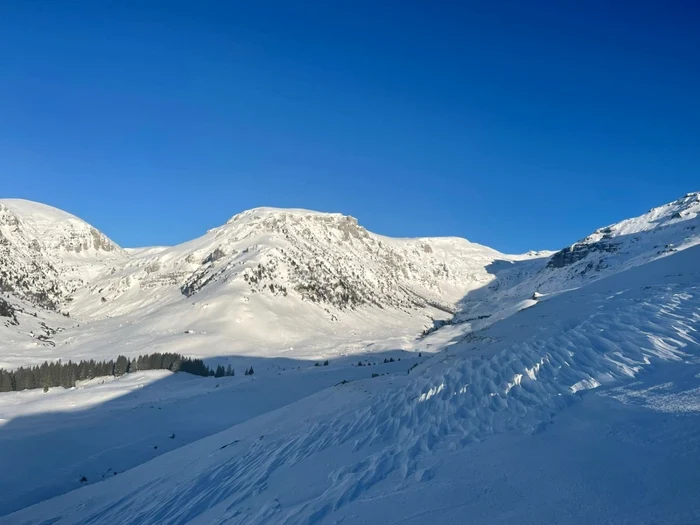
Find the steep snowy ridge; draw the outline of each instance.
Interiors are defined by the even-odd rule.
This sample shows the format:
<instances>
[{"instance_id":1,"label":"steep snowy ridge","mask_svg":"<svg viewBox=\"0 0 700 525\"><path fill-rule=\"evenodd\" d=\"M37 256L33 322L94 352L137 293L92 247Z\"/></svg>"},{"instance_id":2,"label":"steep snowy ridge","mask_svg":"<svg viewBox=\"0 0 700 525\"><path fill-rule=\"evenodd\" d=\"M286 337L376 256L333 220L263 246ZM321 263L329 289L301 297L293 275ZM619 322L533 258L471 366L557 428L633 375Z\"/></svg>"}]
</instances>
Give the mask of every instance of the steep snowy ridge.
<instances>
[{"instance_id":1,"label":"steep snowy ridge","mask_svg":"<svg viewBox=\"0 0 700 525\"><path fill-rule=\"evenodd\" d=\"M93 281L87 292L75 296L77 312L89 315L111 315L111 308L99 302L116 302L121 311L129 311L131 289L148 290L153 303L163 291L172 301L172 287L177 287L184 297L193 297L204 292L225 291L226 286L239 286L249 294L264 293L281 299L292 293L326 310L329 316L338 316L340 311L365 306L409 310L434 305L449 312L459 298L468 290L486 283L491 278L483 268L494 259L507 257L493 250L459 239L390 239L372 234L357 224L356 219L338 214L325 214L303 210L287 210L263 208L248 211L235 216L224 225L213 229L198 239L170 248L135 253L128 262L113 268ZM133 307L140 307L144 303L136 302Z\"/></svg>"},{"instance_id":2,"label":"steep snowy ridge","mask_svg":"<svg viewBox=\"0 0 700 525\"><path fill-rule=\"evenodd\" d=\"M108 263L125 259L126 253L99 231L76 217L46 205L17 199L0 199L0 290L37 303L48 308L57 308L73 291L93 277Z\"/></svg>"},{"instance_id":3,"label":"steep snowy ridge","mask_svg":"<svg viewBox=\"0 0 700 525\"><path fill-rule=\"evenodd\" d=\"M176 246L124 250L88 224L65 212L27 201L5 200L0 202L0 280L8 302L12 296L69 314L81 328L45 319L49 327L66 329L51 339L56 350L32 352L38 342L35 328L0 326L12 331L4 339L13 343L0 354L3 366L18 366L26 355L30 361L86 356L112 358L117 344L134 352L175 350L203 357L237 354L293 355L311 358L328 357L328 347L340 355L363 350L382 339L386 348L412 348L412 340L437 319L464 322L462 332L476 330L536 303L540 298L584 285L603 277L675 252L700 242L700 193L693 193L638 217L602 229L562 251L507 255L460 238L393 239L369 232L349 216L296 209L258 208L241 213L198 238ZM23 340L23 353L17 354L17 343ZM185 337L184 332L196 333L197 337Z\"/></svg>"},{"instance_id":4,"label":"steep snowy ridge","mask_svg":"<svg viewBox=\"0 0 700 525\"><path fill-rule=\"evenodd\" d=\"M560 279L562 273L573 281L585 281L591 273L601 276L632 267L700 243L700 191L688 194L674 202L652 209L645 214L596 230L593 234L554 254L543 272L542 291L549 291L560 284L547 274L557 275Z\"/></svg>"},{"instance_id":5,"label":"steep snowy ridge","mask_svg":"<svg viewBox=\"0 0 700 525\"><path fill-rule=\"evenodd\" d=\"M544 266L534 266L525 262L502 261L490 268L496 278L487 286L462 300L460 318L472 318L478 315L494 315L493 319L504 317L523 307L534 304L534 299L584 286L597 280L688 248L700 244L700 192L694 192L668 204L655 208L644 214L597 230L585 238L553 254Z\"/></svg>"}]
</instances>

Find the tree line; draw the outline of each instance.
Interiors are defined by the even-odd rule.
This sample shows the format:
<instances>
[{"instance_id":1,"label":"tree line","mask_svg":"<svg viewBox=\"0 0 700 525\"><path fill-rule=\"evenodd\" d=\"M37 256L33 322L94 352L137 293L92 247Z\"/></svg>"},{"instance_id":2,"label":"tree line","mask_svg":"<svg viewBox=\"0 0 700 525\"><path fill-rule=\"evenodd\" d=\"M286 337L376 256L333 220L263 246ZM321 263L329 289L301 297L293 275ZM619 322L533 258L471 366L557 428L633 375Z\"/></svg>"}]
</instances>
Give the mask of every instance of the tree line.
<instances>
[{"instance_id":1,"label":"tree line","mask_svg":"<svg viewBox=\"0 0 700 525\"><path fill-rule=\"evenodd\" d=\"M230 364L225 368L220 365L215 369L211 369L200 359L188 358L176 353L153 353L130 359L122 355L118 356L116 360L103 361L87 360L82 360L78 362L69 361L65 363L60 361L50 363L46 361L41 365L30 367L21 367L15 370L9 371L0 368L0 392L19 391L29 389L42 388L46 391L52 387L73 388L76 382L106 376L120 376L134 372L148 370L168 370L174 372L184 372L201 376L210 376L219 377L236 375Z\"/></svg>"}]
</instances>

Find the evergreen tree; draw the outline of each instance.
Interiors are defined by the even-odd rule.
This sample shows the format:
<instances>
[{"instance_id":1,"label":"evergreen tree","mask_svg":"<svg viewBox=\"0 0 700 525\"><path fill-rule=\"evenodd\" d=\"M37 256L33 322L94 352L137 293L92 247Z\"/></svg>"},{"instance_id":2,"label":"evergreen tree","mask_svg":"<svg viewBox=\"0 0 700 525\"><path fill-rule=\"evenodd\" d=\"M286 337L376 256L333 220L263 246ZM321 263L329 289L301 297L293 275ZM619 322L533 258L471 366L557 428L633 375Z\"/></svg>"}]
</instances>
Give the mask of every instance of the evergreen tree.
<instances>
[{"instance_id":1,"label":"evergreen tree","mask_svg":"<svg viewBox=\"0 0 700 525\"><path fill-rule=\"evenodd\" d=\"M222 365L218 365L215 370L210 370L201 359L185 358L179 354L173 353L156 353L137 357L130 360L124 356L119 356L116 362L112 360L96 362L95 359L64 363L58 361L50 363L46 361L40 365L29 367L21 367L13 371L0 370L0 392L18 391L35 388L43 388L46 392L49 388L60 386L66 388L73 388L78 381L113 375L118 376L139 370L156 369L164 369L176 372L180 371L202 376L210 376L221 377L235 374L230 364L226 368ZM252 368L246 371L247 375L252 374Z\"/></svg>"},{"instance_id":2,"label":"evergreen tree","mask_svg":"<svg viewBox=\"0 0 700 525\"><path fill-rule=\"evenodd\" d=\"M115 364L114 371L114 376L120 376L126 374L128 369L128 361L126 357L120 354L117 359Z\"/></svg>"},{"instance_id":3,"label":"evergreen tree","mask_svg":"<svg viewBox=\"0 0 700 525\"><path fill-rule=\"evenodd\" d=\"M14 385L14 379L12 373L4 370L0 369L0 392L9 392L15 390Z\"/></svg>"}]
</instances>

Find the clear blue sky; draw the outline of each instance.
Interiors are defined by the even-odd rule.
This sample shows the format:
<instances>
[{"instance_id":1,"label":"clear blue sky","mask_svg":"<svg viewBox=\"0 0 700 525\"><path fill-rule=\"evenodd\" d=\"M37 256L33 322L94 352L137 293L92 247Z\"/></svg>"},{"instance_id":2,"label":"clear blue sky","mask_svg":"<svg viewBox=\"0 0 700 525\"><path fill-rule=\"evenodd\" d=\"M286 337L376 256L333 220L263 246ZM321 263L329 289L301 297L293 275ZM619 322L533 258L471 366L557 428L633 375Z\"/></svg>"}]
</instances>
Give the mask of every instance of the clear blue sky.
<instances>
[{"instance_id":1,"label":"clear blue sky","mask_svg":"<svg viewBox=\"0 0 700 525\"><path fill-rule=\"evenodd\" d=\"M199 235L240 211L257 206L300 207L351 214L372 231L395 236L457 235L510 252L562 247L597 228L700 189L700 6L697 1L646 2L297 2L178 2L4 1L0 18L0 196L37 200L65 209L94 224L123 246L177 243Z\"/></svg>"}]
</instances>

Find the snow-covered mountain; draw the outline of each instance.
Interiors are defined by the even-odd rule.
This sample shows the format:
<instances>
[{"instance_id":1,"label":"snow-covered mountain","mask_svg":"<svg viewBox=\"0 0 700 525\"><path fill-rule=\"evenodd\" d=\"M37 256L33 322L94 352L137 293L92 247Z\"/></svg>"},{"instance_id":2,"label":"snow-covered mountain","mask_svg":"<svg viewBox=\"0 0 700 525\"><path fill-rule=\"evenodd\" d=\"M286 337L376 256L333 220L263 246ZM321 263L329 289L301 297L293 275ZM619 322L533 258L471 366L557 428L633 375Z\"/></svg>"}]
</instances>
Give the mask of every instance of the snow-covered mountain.
<instances>
[{"instance_id":1,"label":"snow-covered mountain","mask_svg":"<svg viewBox=\"0 0 700 525\"><path fill-rule=\"evenodd\" d=\"M544 293L560 289L560 281L564 279L574 284L578 284L648 262L655 259L690 247L700 243L700 192L694 192L668 204L651 209L646 213L597 230L590 235L553 255L539 278L539 286Z\"/></svg>"},{"instance_id":2,"label":"snow-covered mountain","mask_svg":"<svg viewBox=\"0 0 700 525\"><path fill-rule=\"evenodd\" d=\"M9 293L50 309L57 309L63 306L71 293L97 275L108 264L125 259L128 255L101 232L75 216L52 207L37 203L18 199L0 199L0 292Z\"/></svg>"},{"instance_id":3,"label":"snow-covered mountain","mask_svg":"<svg viewBox=\"0 0 700 525\"><path fill-rule=\"evenodd\" d=\"M69 214L35 203L8 199L2 203L6 255L2 264L5 294L45 308L34 313L25 303L18 324L36 324L34 314L56 329L51 309L70 315L71 321L59 320L60 334L51 339L57 348L37 353L35 330L25 330L25 354L41 360L93 354L97 356L124 351L125 341L134 341L133 352L173 349L199 356L257 353L279 354L306 344L315 348L334 347L340 352L351 351L393 335L403 341L418 334L436 318L450 318L463 295L488 283L493 277L486 268L496 260L534 260L541 267L546 260L536 255L513 257L459 238L394 239L370 233L352 217L304 210L261 208L244 212L199 238L174 246L123 250L97 230ZM12 336L14 351L21 336ZM7 367L20 359L4 362Z\"/></svg>"},{"instance_id":4,"label":"snow-covered mountain","mask_svg":"<svg viewBox=\"0 0 700 525\"><path fill-rule=\"evenodd\" d=\"M700 287L700 193L694 193L637 217L603 228L562 251L507 255L462 239L391 239L368 232L350 217L299 210L257 209L244 212L199 238L173 247L122 249L79 219L32 202L1 201L5 291L0 296L0 368L58 359L107 359L162 350L218 360L237 369L235 377L201 378L161 371L138 372L117 378L99 378L72 389L29 390L0 394L0 461L12 475L0 479L0 523L381 523L464 522L464 511L477 523L552 523L587 512L578 522L633 520L684 523L697 517L698 456ZM623 506L641 493L656 494L648 507ZM67 443L58 454L48 454L54 443ZM255 365L254 377L239 372ZM669 491L670 471L677 484Z\"/></svg>"},{"instance_id":5,"label":"snow-covered mountain","mask_svg":"<svg viewBox=\"0 0 700 525\"><path fill-rule=\"evenodd\" d=\"M347 378L319 392L174 450L168 437L172 422L153 425L155 404L179 423L177 403L206 412L217 399L221 412L237 412L261 401L261 385L247 378L228 378L196 400L177 398L184 381L162 379L140 389L125 375L122 385L98 385L92 395L108 398L123 390L122 398L106 402L109 410L69 416L58 442L90 444L99 433L81 432L86 420L107 435L105 451L82 461L73 478L88 470L100 480L95 464L102 460L101 481L0 518L0 523L29 525L95 523L115 524L214 523L242 524L495 523L667 523L677 525L696 522L698 516L700 391L700 247L693 247L553 297L442 349L428 360L364 368L312 367L299 379L299 386L339 371ZM37 461L36 470L47 473L34 482L40 490L22 490L7 477L5 509L17 509L17 502L36 501L37 493L55 494L51 479L74 467L72 462L59 462L56 474ZM30 450L21 438L40 443L36 429L56 425L54 418L39 414L2 431L17 434L0 458ZM90 393L78 391L58 396L35 394L29 404L35 410L50 404L89 403ZM146 455L154 443L172 450L123 473L133 454ZM107 426L115 419L144 422L149 440L145 444L131 425ZM290 384L273 376L264 383L269 396L277 398ZM18 469L23 481L35 468ZM13 411L13 397L0 414ZM104 431L115 428L117 438Z\"/></svg>"},{"instance_id":6,"label":"snow-covered mountain","mask_svg":"<svg viewBox=\"0 0 700 525\"><path fill-rule=\"evenodd\" d=\"M554 294L583 286L605 277L700 244L700 192L694 192L668 204L651 209L647 213L599 229L583 239L555 253L550 253L545 265L541 266L515 260L497 261L488 269L496 276L487 286L467 295L461 303L458 319L471 318L487 315L494 316L489 321L506 316L526 306L532 305L538 297Z\"/></svg>"},{"instance_id":7,"label":"snow-covered mountain","mask_svg":"<svg viewBox=\"0 0 700 525\"><path fill-rule=\"evenodd\" d=\"M19 366L27 356L31 361L82 356L112 357L115 352L178 351L202 357L229 355L328 356L329 347L340 354L364 350L382 340L385 347L408 348L422 331L433 326L433 318L466 323L462 330L478 329L533 304L541 297L564 291L700 243L700 193L693 193L638 217L603 228L560 252L533 252L512 256L460 238L393 239L369 232L352 217L294 209L258 208L241 213L196 239L173 247L122 249L95 228L69 214L44 205L20 200L0 200L0 273L4 300L20 308L20 316L0 328L9 330L13 359L0 359L0 366ZM50 310L70 314L70 320L55 317ZM32 311L32 303L44 308ZM37 331L46 333L37 341Z\"/></svg>"},{"instance_id":8,"label":"snow-covered mountain","mask_svg":"<svg viewBox=\"0 0 700 525\"><path fill-rule=\"evenodd\" d=\"M236 215L223 226L212 229L198 239L170 248L147 249L133 252L127 262L114 266L94 279L86 289L74 295L76 312L87 317L100 317L169 301L173 290L192 302L203 296L242 294L251 298L257 293L282 300L290 295L315 305L331 318L343 311L362 307L393 308L407 311L432 307L450 312L455 302L465 291L488 281L487 264L505 256L494 250L460 239L393 239L369 233L352 217L301 210L258 208Z\"/></svg>"}]
</instances>

